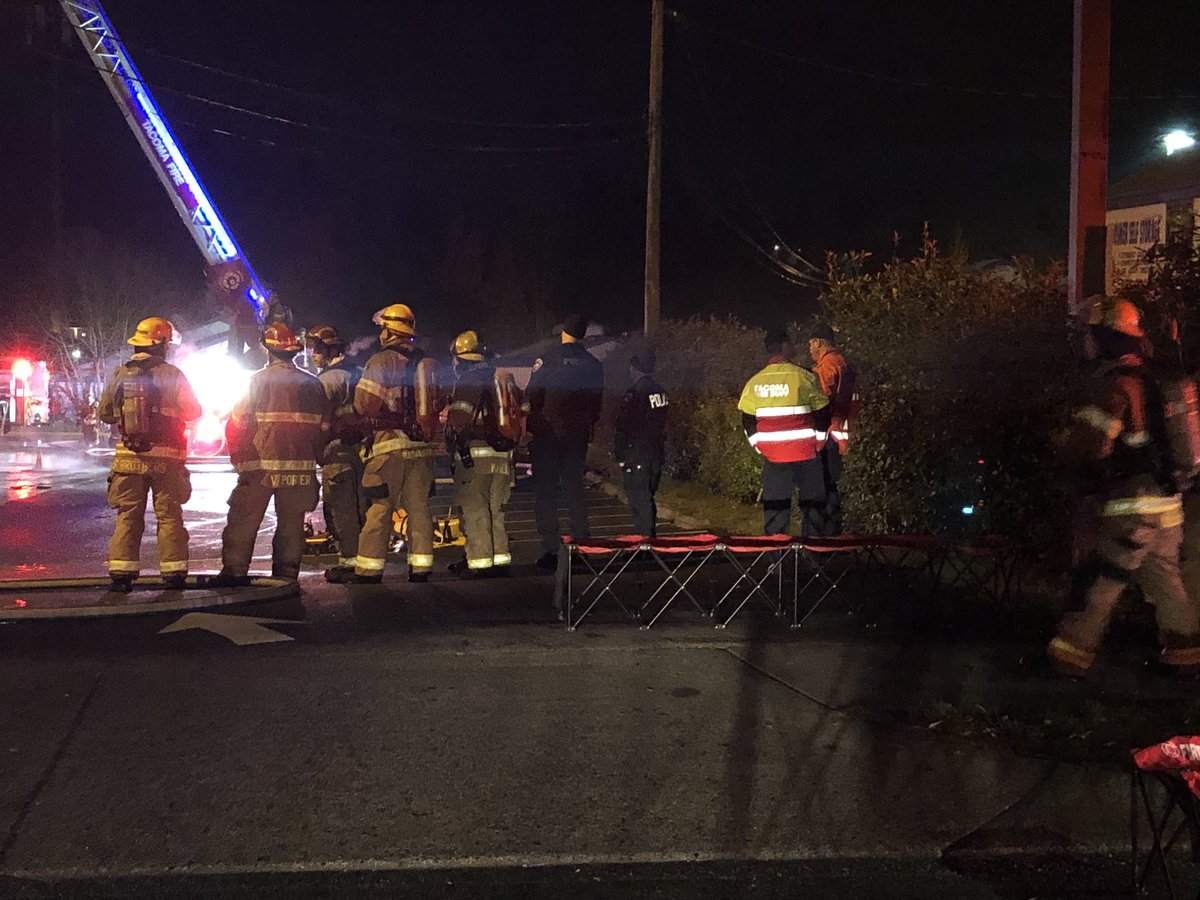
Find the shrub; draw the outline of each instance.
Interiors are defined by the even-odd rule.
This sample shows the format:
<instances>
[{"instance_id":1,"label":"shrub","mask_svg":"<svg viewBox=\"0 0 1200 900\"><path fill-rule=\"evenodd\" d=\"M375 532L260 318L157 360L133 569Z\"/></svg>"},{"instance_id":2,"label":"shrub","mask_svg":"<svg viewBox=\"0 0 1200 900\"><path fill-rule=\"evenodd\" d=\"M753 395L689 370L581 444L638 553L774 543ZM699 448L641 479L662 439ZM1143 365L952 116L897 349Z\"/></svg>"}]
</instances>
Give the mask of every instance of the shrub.
<instances>
[{"instance_id":1,"label":"shrub","mask_svg":"<svg viewBox=\"0 0 1200 900\"><path fill-rule=\"evenodd\" d=\"M736 404L744 383L763 362L762 330L747 327L733 319L697 319L664 322L656 341L657 369L655 375L670 397L670 413L667 426L665 470L669 476L697 482L726 498L753 501L758 495L761 467L758 455L747 445ZM608 396L600 440L611 447L611 426L617 402L628 385L628 363L637 346L633 340L611 353L605 361Z\"/></svg>"},{"instance_id":2,"label":"shrub","mask_svg":"<svg viewBox=\"0 0 1200 900\"><path fill-rule=\"evenodd\" d=\"M1069 352L1065 298L1059 268L1040 272L1025 264L1011 281L970 273L962 259L940 256L935 242L926 236L921 254L912 260L893 260L876 272L867 271L867 257L860 253L829 262L829 287L822 300L846 352L860 372L863 400L854 448L847 458L841 485L849 527L859 531L933 532L947 534L984 530L999 532L1042 548L1057 544L1066 532L1067 489L1054 467L1051 435L1068 421L1075 364Z\"/></svg>"}]
</instances>

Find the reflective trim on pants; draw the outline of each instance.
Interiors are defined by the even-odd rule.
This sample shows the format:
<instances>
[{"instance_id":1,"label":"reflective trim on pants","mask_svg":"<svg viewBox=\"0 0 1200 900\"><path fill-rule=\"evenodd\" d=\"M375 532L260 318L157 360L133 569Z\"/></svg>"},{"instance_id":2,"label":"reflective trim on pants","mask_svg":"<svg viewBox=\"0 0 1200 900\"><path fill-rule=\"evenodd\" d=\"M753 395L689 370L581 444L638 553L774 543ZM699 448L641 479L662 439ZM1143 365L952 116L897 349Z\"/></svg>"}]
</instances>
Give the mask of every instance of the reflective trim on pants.
<instances>
[{"instance_id":1,"label":"reflective trim on pants","mask_svg":"<svg viewBox=\"0 0 1200 900\"><path fill-rule=\"evenodd\" d=\"M512 558L510 554L506 553L496 554L491 561L494 566L503 566L511 564Z\"/></svg>"},{"instance_id":2,"label":"reflective trim on pants","mask_svg":"<svg viewBox=\"0 0 1200 900\"><path fill-rule=\"evenodd\" d=\"M114 460L113 471L109 477L107 500L109 507L116 511L116 520L107 553L110 572L128 574L138 572L141 542L145 528L146 508L152 496L155 515L158 554L161 562L160 571L168 573L170 564L180 565L179 571L186 571L188 556L188 533L183 520L183 505L191 498L190 474L181 463L167 459L145 459ZM141 471L123 471L127 464Z\"/></svg>"},{"instance_id":3,"label":"reflective trim on pants","mask_svg":"<svg viewBox=\"0 0 1200 900\"><path fill-rule=\"evenodd\" d=\"M169 574L186 573L188 569L188 565L187 561L160 561L159 570L161 574Z\"/></svg>"},{"instance_id":4,"label":"reflective trim on pants","mask_svg":"<svg viewBox=\"0 0 1200 900\"><path fill-rule=\"evenodd\" d=\"M280 485L276 482L289 476L261 473L241 473L229 499L229 513L226 526L222 533L222 565L229 573L239 576L248 574L260 527L268 507L273 502L276 520L272 544L272 576L288 578L297 578L306 544L304 526L306 513L316 507L318 496L318 489L315 479L307 475L308 481L300 486Z\"/></svg>"},{"instance_id":5,"label":"reflective trim on pants","mask_svg":"<svg viewBox=\"0 0 1200 900\"><path fill-rule=\"evenodd\" d=\"M484 569L492 567L494 563L493 558L489 557L484 558L474 559L468 558L467 563L468 568L474 570Z\"/></svg>"},{"instance_id":6,"label":"reflective trim on pants","mask_svg":"<svg viewBox=\"0 0 1200 900\"><path fill-rule=\"evenodd\" d=\"M407 512L407 535L408 561L415 571L426 571L432 567L434 526L428 507L428 499L434 478L434 460L431 455L409 457L399 453L390 453L382 456L373 455L366 463L362 484L363 495L370 503L359 539L357 571L361 574L375 574L381 571L393 536L393 512L399 506ZM377 562L377 566L368 565L366 561Z\"/></svg>"},{"instance_id":7,"label":"reflective trim on pants","mask_svg":"<svg viewBox=\"0 0 1200 900\"><path fill-rule=\"evenodd\" d=\"M342 568L354 568L357 564L358 560L357 557L340 557L338 561L338 566Z\"/></svg>"},{"instance_id":8,"label":"reflective trim on pants","mask_svg":"<svg viewBox=\"0 0 1200 900\"><path fill-rule=\"evenodd\" d=\"M355 559L355 569L361 573L371 573L382 572L385 567L385 560L364 557L360 555Z\"/></svg>"}]
</instances>

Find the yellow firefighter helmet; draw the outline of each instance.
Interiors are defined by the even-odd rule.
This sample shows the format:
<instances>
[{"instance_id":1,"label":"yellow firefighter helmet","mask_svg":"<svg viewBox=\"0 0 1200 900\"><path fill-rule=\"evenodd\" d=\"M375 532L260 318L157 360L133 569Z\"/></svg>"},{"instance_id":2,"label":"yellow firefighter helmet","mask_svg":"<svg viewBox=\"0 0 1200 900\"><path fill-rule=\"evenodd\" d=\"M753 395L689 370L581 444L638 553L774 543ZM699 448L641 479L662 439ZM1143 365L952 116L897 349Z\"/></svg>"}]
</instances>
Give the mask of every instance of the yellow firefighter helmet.
<instances>
[{"instance_id":1,"label":"yellow firefighter helmet","mask_svg":"<svg viewBox=\"0 0 1200 900\"><path fill-rule=\"evenodd\" d=\"M303 345L289 326L281 321L268 326L262 333L262 344L268 351L296 353L303 349Z\"/></svg>"},{"instance_id":2,"label":"yellow firefighter helmet","mask_svg":"<svg viewBox=\"0 0 1200 900\"><path fill-rule=\"evenodd\" d=\"M373 323L395 334L411 338L415 337L415 317L410 307L404 304L392 304L376 312L373 317Z\"/></svg>"},{"instance_id":3,"label":"yellow firefighter helmet","mask_svg":"<svg viewBox=\"0 0 1200 900\"><path fill-rule=\"evenodd\" d=\"M180 337L169 320L161 317L148 317L139 322L133 335L126 341L130 345L136 347L145 347L180 343Z\"/></svg>"},{"instance_id":4,"label":"yellow firefighter helmet","mask_svg":"<svg viewBox=\"0 0 1200 900\"><path fill-rule=\"evenodd\" d=\"M458 359L469 361L483 361L487 351L477 332L473 330L467 330L458 335L455 339L452 346L452 353Z\"/></svg>"},{"instance_id":5,"label":"yellow firefighter helmet","mask_svg":"<svg viewBox=\"0 0 1200 900\"><path fill-rule=\"evenodd\" d=\"M1134 337L1144 337L1144 332L1141 326L1141 318L1139 308L1129 300L1122 298L1112 298L1105 304L1101 324L1115 331Z\"/></svg>"}]
</instances>

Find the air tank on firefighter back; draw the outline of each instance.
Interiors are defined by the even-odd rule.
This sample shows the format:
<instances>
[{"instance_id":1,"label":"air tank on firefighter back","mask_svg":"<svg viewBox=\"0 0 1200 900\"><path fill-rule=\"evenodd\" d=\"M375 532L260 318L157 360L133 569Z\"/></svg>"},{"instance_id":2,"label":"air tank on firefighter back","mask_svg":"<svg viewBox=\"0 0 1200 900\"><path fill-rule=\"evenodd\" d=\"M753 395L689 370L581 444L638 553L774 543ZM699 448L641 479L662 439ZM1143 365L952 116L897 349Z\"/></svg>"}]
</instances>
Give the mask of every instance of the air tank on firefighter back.
<instances>
[{"instance_id":1,"label":"air tank on firefighter back","mask_svg":"<svg viewBox=\"0 0 1200 900\"><path fill-rule=\"evenodd\" d=\"M1200 398L1195 380L1190 378L1166 381L1162 386L1166 429L1174 463L1190 477L1200 474Z\"/></svg>"}]
</instances>

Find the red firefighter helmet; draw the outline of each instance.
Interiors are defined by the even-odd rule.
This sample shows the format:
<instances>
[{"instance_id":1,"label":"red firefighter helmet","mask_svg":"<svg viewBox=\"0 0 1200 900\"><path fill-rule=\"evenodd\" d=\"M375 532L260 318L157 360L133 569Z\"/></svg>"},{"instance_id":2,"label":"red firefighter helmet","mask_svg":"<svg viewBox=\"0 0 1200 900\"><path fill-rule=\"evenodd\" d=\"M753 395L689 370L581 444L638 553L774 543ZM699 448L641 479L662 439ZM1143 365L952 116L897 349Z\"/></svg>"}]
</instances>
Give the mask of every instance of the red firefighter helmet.
<instances>
[{"instance_id":1,"label":"red firefighter helmet","mask_svg":"<svg viewBox=\"0 0 1200 900\"><path fill-rule=\"evenodd\" d=\"M283 322L277 322L266 327L262 334L262 344L268 351L297 353L304 348L291 328Z\"/></svg>"}]
</instances>

